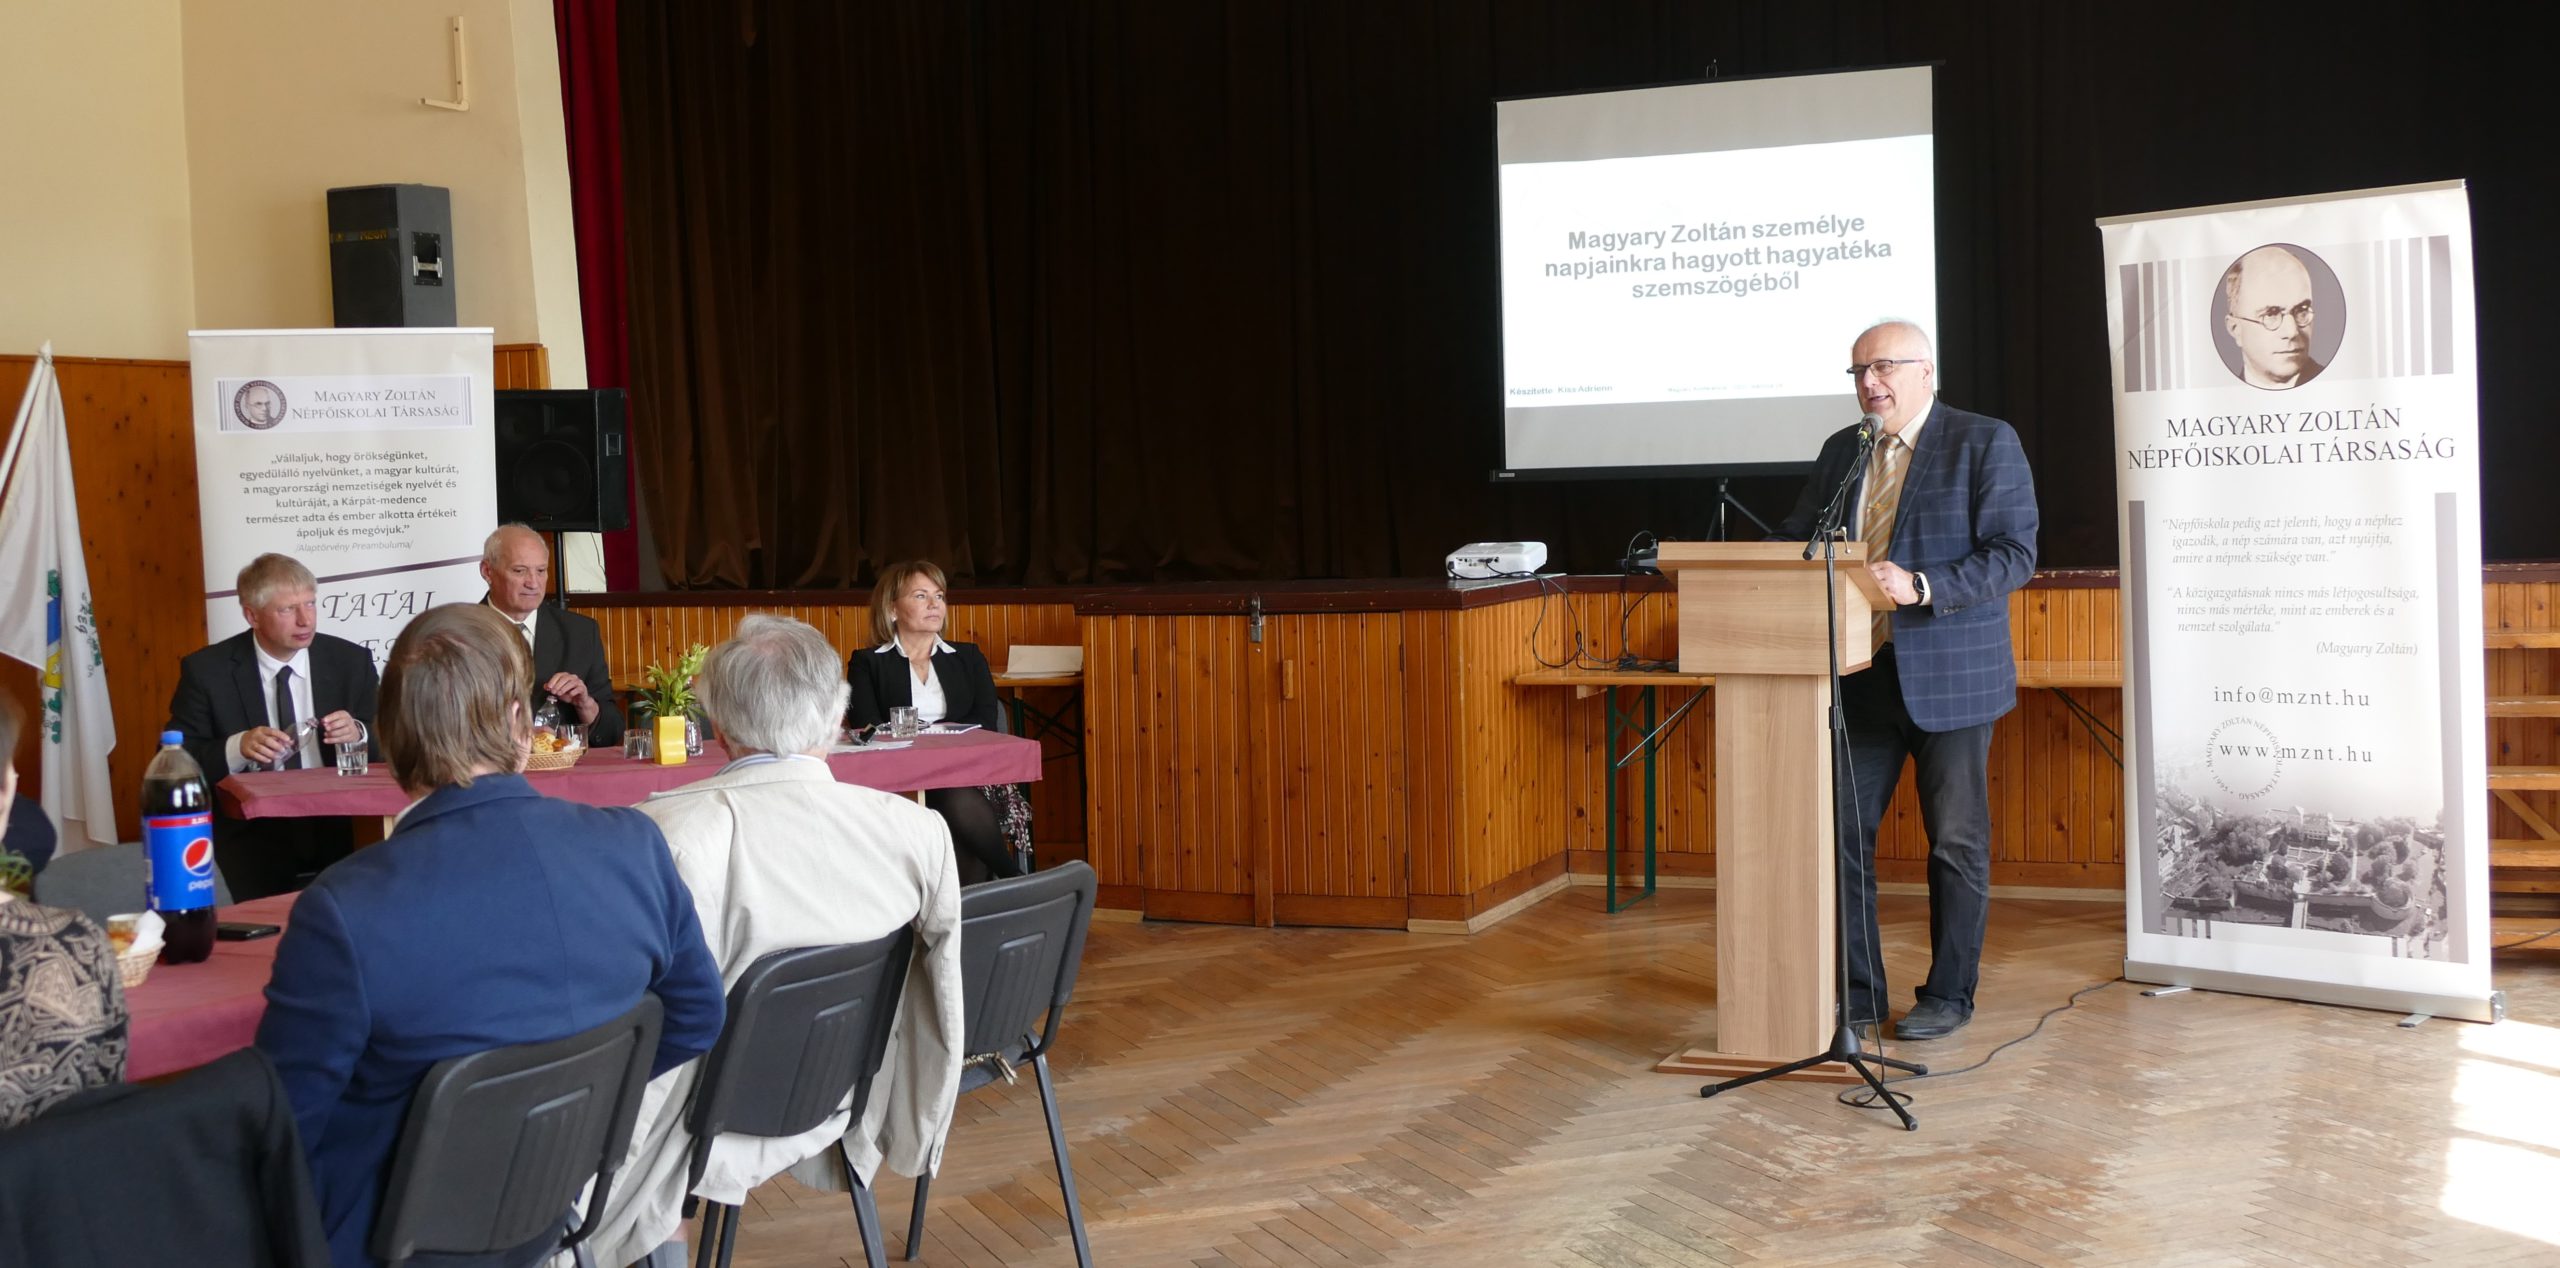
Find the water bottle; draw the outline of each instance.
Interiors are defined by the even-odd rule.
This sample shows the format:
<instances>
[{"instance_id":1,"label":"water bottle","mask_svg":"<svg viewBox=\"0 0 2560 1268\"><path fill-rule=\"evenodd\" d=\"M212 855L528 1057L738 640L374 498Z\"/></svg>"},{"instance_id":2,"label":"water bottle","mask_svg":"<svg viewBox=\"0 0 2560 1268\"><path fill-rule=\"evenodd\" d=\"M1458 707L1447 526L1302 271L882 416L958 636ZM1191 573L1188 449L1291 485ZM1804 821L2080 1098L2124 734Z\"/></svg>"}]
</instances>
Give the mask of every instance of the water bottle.
<instances>
[{"instance_id":1,"label":"water bottle","mask_svg":"<svg viewBox=\"0 0 2560 1268\"><path fill-rule=\"evenodd\" d=\"M209 787L199 766L183 747L183 733L169 730L161 734L162 747L143 773L141 810L147 864L149 908L161 915L165 926L161 963L183 964L208 958L215 938L215 876L212 802Z\"/></svg>"}]
</instances>

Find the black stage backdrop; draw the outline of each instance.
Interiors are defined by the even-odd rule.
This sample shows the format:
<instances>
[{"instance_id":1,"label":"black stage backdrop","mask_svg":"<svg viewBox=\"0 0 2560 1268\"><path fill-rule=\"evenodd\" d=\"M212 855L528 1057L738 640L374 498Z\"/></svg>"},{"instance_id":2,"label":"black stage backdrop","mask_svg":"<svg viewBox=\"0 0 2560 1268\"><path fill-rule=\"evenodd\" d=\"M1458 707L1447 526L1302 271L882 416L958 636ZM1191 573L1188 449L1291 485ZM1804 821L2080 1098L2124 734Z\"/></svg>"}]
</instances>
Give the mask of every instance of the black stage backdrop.
<instances>
[{"instance_id":1,"label":"black stage backdrop","mask_svg":"<svg viewBox=\"0 0 2560 1268\"><path fill-rule=\"evenodd\" d=\"M935 557L961 581L1030 583L1433 575L1447 550L1471 539L1543 539L1575 571L1610 569L1633 532L1705 536L1712 501L1700 480L1490 486L1500 449L1491 105L1496 96L1736 75L1937 61L1942 391L1950 401L2013 421L2037 469L2047 567L2115 563L2110 403L2096 216L2460 177L2471 180L2479 273L2487 549L2491 559L2560 557L2546 486L2560 443L2537 401L2555 317L2548 112L2525 107L2552 74L2505 7L2441 4L1606 2L1599 0L915 0L905 3L627 1L622 19L634 429L658 559L671 586L852 587L894 558ZM1745 502L1772 519L1793 499L1790 481L1740 482Z\"/></svg>"}]
</instances>

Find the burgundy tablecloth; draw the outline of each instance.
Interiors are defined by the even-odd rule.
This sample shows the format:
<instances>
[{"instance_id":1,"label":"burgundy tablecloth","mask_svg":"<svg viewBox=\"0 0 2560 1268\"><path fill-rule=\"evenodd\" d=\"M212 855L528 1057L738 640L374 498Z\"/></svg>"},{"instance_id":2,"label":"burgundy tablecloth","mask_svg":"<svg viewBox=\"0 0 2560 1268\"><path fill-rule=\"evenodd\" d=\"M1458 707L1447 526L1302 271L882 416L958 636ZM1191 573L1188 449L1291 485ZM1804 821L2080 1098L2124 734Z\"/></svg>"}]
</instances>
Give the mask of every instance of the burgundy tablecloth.
<instances>
[{"instance_id":1,"label":"burgundy tablecloth","mask_svg":"<svg viewBox=\"0 0 2560 1268\"><path fill-rule=\"evenodd\" d=\"M1041 777L1040 747L1033 741L981 731L920 737L908 748L841 752L828 758L839 781L896 792L1032 781ZM341 777L332 769L251 772L224 778L218 789L224 808L241 818L398 815L410 802L380 762L366 776ZM717 772L727 759L718 745L707 745L704 755L673 767L624 758L618 751L595 751L568 770L528 772L528 778L545 794L593 805L631 805L655 792L695 782Z\"/></svg>"},{"instance_id":2,"label":"burgundy tablecloth","mask_svg":"<svg viewBox=\"0 0 2560 1268\"><path fill-rule=\"evenodd\" d=\"M152 1079L189 1069L251 1045L265 1006L264 993L281 936L242 942L217 942L209 960L189 965L156 964L143 984L125 994L130 1020L126 1077L130 1080ZM286 925L296 895L285 894L220 909L218 919Z\"/></svg>"}]
</instances>

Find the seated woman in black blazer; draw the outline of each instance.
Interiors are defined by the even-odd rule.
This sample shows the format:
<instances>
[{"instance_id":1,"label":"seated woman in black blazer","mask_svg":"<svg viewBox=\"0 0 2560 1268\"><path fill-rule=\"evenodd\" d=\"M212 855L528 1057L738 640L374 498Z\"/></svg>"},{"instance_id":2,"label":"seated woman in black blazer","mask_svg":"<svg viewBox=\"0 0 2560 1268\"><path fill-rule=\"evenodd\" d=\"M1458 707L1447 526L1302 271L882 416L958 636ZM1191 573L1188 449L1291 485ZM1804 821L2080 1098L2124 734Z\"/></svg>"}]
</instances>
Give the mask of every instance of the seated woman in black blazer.
<instances>
[{"instance_id":1,"label":"seated woman in black blazer","mask_svg":"<svg viewBox=\"0 0 2560 1268\"><path fill-rule=\"evenodd\" d=\"M914 706L925 723L958 722L999 729L999 703L989 664L974 644L946 642L941 636L947 617L944 573L930 561L912 561L892 565L881 572L870 603L874 646L849 657L847 725L854 728L883 725L892 707ZM927 790L924 803L944 817L963 862L974 860L993 878L1021 874L1007 838L1028 841L1028 801L1018 786L1007 784Z\"/></svg>"}]
</instances>

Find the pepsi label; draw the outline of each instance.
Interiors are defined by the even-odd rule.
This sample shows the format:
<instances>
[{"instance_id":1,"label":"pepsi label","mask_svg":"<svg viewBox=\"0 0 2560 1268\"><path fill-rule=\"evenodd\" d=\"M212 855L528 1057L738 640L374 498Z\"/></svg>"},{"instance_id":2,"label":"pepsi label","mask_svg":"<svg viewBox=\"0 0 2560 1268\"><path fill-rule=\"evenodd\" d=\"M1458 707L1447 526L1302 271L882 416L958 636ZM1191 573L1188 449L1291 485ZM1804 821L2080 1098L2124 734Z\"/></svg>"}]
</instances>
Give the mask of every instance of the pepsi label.
<instances>
[{"instance_id":1,"label":"pepsi label","mask_svg":"<svg viewBox=\"0 0 2560 1268\"><path fill-rule=\"evenodd\" d=\"M143 824L148 868L148 903L153 910L176 913L215 906L214 859L211 813L201 813L144 818Z\"/></svg>"}]
</instances>

